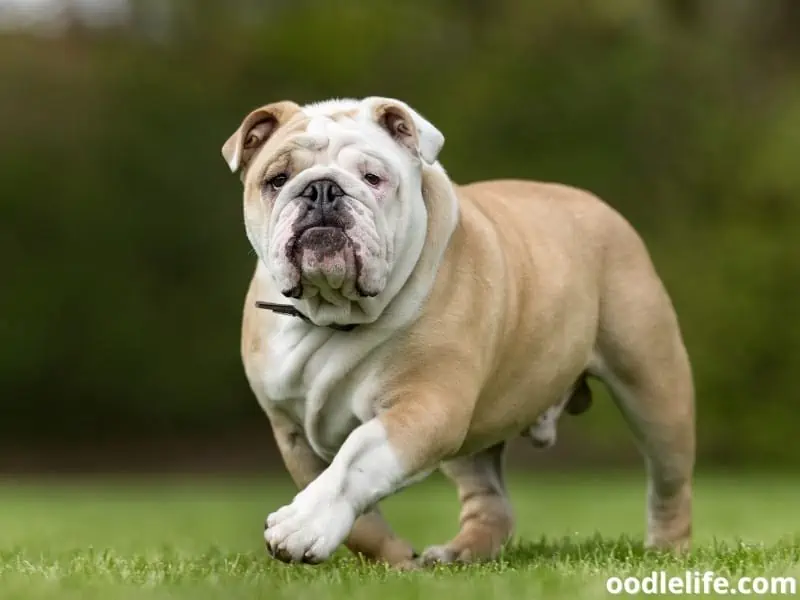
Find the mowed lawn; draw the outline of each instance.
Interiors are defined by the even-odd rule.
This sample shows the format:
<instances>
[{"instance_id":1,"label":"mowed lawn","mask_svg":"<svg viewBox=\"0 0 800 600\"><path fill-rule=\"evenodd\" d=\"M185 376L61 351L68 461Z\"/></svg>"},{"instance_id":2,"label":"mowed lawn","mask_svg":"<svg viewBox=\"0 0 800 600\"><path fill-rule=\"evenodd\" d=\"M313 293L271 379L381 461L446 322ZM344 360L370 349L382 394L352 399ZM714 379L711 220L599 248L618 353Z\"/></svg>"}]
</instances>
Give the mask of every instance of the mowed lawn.
<instances>
[{"instance_id":1,"label":"mowed lawn","mask_svg":"<svg viewBox=\"0 0 800 600\"><path fill-rule=\"evenodd\" d=\"M604 583L609 576L647 575L659 568L677 574L710 570L725 576L791 575L800 578L800 481L798 476L699 475L696 482L695 549L688 557L681 559L642 551L644 475L597 473L562 475L529 473L511 476L510 486L518 522L518 538L497 562L478 566L442 567L413 573L397 573L380 566L361 564L344 550L322 566L288 566L271 560L262 549L262 522L267 513L290 500L293 490L285 479L179 479L30 483L0 482L0 596L3 600L51 598L155 598L206 599L262 598L291 600L437 598L446 600L552 598L608 598ZM456 530L458 509L453 489L444 480L435 477L384 502L384 510L394 527L419 548L447 539Z\"/></svg>"}]
</instances>

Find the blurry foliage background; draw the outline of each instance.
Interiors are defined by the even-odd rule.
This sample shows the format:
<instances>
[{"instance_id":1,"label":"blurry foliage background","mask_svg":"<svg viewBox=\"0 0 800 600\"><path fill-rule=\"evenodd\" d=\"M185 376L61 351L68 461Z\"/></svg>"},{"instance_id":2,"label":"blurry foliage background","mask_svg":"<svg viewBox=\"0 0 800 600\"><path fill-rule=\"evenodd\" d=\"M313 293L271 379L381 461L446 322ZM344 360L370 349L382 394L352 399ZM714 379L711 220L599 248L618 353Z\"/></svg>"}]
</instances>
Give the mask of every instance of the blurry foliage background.
<instances>
[{"instance_id":1,"label":"blurry foliage background","mask_svg":"<svg viewBox=\"0 0 800 600\"><path fill-rule=\"evenodd\" d=\"M0 251L0 436L5 439L73 441L139 435L228 432L255 425L271 435L243 377L238 351L239 317L254 259L241 225L240 186L220 157L219 148L248 109L287 97L302 103L337 96L387 95L403 98L438 125L448 139L440 159L457 182L506 176L555 180L591 189L619 210L641 231L676 304L696 373L701 464L800 465L795 377L800 355L800 247L796 240L800 216L800 3L795 0L490 0L448 1L144 0L128 4L118 18L93 22L77 9L62 14L57 27L4 29L0 34ZM609 455L632 444L611 402L601 401L584 418L563 420L569 442Z\"/></svg>"}]
</instances>

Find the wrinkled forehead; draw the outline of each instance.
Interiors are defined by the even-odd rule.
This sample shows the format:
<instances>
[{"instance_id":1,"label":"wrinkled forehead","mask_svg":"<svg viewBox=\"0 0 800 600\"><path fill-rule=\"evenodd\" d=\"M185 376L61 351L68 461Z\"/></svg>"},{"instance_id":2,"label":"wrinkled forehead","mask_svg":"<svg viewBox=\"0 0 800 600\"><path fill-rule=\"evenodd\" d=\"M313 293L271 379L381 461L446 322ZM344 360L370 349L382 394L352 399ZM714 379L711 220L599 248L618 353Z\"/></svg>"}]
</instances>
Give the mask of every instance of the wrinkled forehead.
<instances>
[{"instance_id":1,"label":"wrinkled forehead","mask_svg":"<svg viewBox=\"0 0 800 600\"><path fill-rule=\"evenodd\" d=\"M337 162L346 155L350 155L354 152L365 154L389 163L395 163L397 159L397 149L393 141L377 124L362 117L357 110L321 111L312 108L297 114L279 130L267 143L258 157L260 165L255 171L262 170L278 158L299 153L316 161Z\"/></svg>"},{"instance_id":2,"label":"wrinkled forehead","mask_svg":"<svg viewBox=\"0 0 800 600\"><path fill-rule=\"evenodd\" d=\"M395 150L393 142L377 124L372 121L365 119L355 110L317 114L313 112L307 117L305 129L296 133L287 141L305 149L321 152L326 151L329 156L334 159L345 149L370 150L385 154Z\"/></svg>"}]
</instances>

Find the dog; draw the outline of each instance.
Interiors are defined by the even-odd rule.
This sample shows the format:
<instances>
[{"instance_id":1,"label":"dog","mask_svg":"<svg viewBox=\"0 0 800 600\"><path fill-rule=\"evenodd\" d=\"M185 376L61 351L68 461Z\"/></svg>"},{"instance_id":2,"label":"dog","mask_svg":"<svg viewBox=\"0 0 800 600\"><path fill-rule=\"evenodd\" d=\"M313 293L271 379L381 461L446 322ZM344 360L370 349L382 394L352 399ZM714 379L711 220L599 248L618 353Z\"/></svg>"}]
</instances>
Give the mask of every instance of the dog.
<instances>
[{"instance_id":1,"label":"dog","mask_svg":"<svg viewBox=\"0 0 800 600\"><path fill-rule=\"evenodd\" d=\"M241 351L247 380L270 423L288 471L300 490L291 503L267 516L264 534L268 551L283 562L324 562L343 542L354 553L401 568L493 559L512 534L513 517L503 480L503 456L507 441L526 431L540 446L553 443L557 417L574 402L578 412L587 405L587 376L605 383L639 443L647 468L647 546L680 551L689 545L695 444L695 405L691 367L673 305L638 233L618 212L589 192L561 184L504 179L458 186L437 161L445 136L407 103L387 97L326 101L302 106L287 100L250 111L222 147L223 158L243 182L244 230L258 258L244 306ZM460 530L451 541L418 554L388 526L377 507L380 500L421 479L438 468L456 483L461 503Z\"/></svg>"}]
</instances>

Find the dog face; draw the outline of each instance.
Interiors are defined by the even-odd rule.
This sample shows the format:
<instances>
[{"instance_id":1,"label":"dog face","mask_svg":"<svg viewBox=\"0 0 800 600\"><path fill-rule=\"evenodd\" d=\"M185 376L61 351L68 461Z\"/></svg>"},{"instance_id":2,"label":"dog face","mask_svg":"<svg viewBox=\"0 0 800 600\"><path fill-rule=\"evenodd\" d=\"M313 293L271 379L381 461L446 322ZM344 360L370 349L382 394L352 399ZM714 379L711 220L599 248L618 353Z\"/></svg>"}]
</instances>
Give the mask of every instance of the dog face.
<instances>
[{"instance_id":1,"label":"dog face","mask_svg":"<svg viewBox=\"0 0 800 600\"><path fill-rule=\"evenodd\" d=\"M289 298L301 299L320 297L323 302L339 307L384 293L393 270L417 231L425 231L425 210L421 190L422 162L433 163L444 141L441 132L402 102L385 98L368 98L361 101L334 101L302 107L289 101L268 105L251 112L223 147L223 154L233 172L241 171L244 188L244 217L247 236L259 259L267 266L280 292Z\"/></svg>"}]
</instances>

